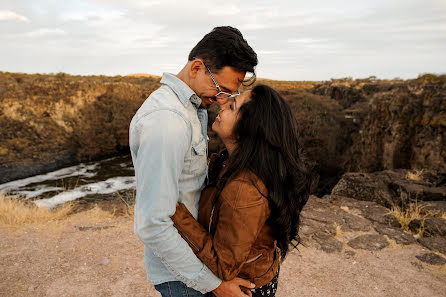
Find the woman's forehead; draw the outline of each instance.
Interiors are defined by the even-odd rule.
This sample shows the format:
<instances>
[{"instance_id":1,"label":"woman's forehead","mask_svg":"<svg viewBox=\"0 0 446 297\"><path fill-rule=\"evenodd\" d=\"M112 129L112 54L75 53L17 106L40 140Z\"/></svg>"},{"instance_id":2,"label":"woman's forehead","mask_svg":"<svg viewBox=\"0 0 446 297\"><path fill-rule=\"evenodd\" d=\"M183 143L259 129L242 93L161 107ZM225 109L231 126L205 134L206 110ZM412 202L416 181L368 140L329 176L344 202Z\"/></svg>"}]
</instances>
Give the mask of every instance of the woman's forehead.
<instances>
[{"instance_id":1,"label":"woman's forehead","mask_svg":"<svg viewBox=\"0 0 446 297\"><path fill-rule=\"evenodd\" d=\"M236 105L238 108L246 102L250 100L251 95L251 91L245 91L240 95L234 98L234 100L236 103Z\"/></svg>"}]
</instances>

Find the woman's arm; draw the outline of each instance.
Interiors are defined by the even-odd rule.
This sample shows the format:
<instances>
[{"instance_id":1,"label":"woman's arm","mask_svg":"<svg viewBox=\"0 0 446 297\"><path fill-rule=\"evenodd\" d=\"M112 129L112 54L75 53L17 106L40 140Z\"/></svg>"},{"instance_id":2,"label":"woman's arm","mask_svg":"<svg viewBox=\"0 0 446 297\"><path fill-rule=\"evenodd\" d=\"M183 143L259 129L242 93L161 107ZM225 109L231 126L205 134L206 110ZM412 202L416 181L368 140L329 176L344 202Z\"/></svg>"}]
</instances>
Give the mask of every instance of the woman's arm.
<instances>
[{"instance_id":1,"label":"woman's arm","mask_svg":"<svg viewBox=\"0 0 446 297\"><path fill-rule=\"evenodd\" d=\"M235 180L228 183L225 187L219 199L221 199L221 205L219 209L219 213L214 215L214 219L218 215L218 222L216 226L216 231L213 237L205 228L198 223L183 204L178 206L172 220L179 232L188 243L196 254L211 271L223 280L231 280L237 276L242 266L248 257L252 246L255 241L269 214L268 202L249 181L241 180Z\"/></svg>"}]
</instances>

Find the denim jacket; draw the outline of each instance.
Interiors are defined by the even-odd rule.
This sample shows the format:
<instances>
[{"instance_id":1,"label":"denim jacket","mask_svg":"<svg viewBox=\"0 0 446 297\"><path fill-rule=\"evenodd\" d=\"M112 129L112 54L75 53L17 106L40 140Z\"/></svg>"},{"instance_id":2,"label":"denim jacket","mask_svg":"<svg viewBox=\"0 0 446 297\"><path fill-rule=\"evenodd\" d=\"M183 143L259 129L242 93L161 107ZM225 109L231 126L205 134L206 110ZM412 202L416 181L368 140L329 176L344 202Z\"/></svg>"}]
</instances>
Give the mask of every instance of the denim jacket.
<instances>
[{"instance_id":1,"label":"denim jacket","mask_svg":"<svg viewBox=\"0 0 446 297\"><path fill-rule=\"evenodd\" d=\"M161 81L162 85L159 89L153 92L137 111L130 124L130 148L136 176L136 197L134 231L144 244L144 262L149 282L155 285L165 282L178 280L203 293L214 290L221 282L196 256L177 231L170 217L175 213L177 202L184 204L196 219L198 212L198 203L207 172L207 113L205 109L199 108L201 100L185 83L172 74L164 73Z\"/></svg>"}]
</instances>

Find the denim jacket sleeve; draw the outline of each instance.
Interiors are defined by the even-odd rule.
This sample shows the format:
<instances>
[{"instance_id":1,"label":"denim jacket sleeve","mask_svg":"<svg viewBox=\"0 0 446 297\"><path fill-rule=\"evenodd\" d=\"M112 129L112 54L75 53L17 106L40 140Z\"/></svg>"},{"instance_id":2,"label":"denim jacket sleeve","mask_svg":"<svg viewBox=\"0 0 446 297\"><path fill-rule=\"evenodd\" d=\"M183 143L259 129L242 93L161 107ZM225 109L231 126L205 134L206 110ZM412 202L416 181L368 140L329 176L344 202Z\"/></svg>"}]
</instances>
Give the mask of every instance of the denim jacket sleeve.
<instances>
[{"instance_id":1,"label":"denim jacket sleeve","mask_svg":"<svg viewBox=\"0 0 446 297\"><path fill-rule=\"evenodd\" d=\"M131 138L131 149L134 160L137 189L135 212L135 233L142 241L163 263L170 272L179 280L198 291L205 293L213 290L220 285L221 281L198 259L189 246L179 234L170 217L174 214L179 197L179 178L184 166L184 157L190 146L191 138L191 132L188 128L189 123L180 115L174 111L168 110L158 110L140 119L130 130Z\"/></svg>"}]
</instances>

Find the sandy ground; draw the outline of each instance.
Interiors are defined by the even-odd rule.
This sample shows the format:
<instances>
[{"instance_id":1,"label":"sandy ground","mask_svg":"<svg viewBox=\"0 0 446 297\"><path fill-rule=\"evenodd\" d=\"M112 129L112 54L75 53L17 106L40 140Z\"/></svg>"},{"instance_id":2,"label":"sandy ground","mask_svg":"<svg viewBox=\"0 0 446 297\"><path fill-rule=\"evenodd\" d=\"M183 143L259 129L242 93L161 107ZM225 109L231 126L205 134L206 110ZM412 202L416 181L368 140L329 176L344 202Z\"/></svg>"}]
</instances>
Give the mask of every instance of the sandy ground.
<instances>
[{"instance_id":1,"label":"sandy ground","mask_svg":"<svg viewBox=\"0 0 446 297\"><path fill-rule=\"evenodd\" d=\"M0 225L0 296L160 296L145 279L145 271L142 264L143 246L133 233L133 222L131 217L114 217L96 208L76 214L63 221L56 221L29 226L12 227ZM426 251L418 245L401 246L394 244L380 251L375 252L356 250L355 254L345 250L341 253L328 254L309 244L290 254L282 265L277 297L292 296L306 297L315 296L341 296L345 297L372 296L446 296L446 265L438 267L423 263L414 257Z\"/></svg>"}]
</instances>

